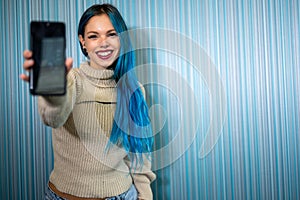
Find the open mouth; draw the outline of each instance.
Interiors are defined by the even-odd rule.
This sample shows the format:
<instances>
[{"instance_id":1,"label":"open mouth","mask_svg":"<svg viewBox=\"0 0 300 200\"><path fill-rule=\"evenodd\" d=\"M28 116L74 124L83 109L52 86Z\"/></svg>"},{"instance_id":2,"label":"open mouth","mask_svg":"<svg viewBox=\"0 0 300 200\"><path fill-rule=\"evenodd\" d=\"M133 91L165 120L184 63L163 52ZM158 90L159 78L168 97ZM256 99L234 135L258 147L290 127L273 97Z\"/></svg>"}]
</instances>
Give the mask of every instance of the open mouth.
<instances>
[{"instance_id":1,"label":"open mouth","mask_svg":"<svg viewBox=\"0 0 300 200\"><path fill-rule=\"evenodd\" d=\"M96 52L97 56L101 59L105 59L103 60L108 59L111 57L111 56L113 52L113 50L108 50L104 51L100 51Z\"/></svg>"}]
</instances>

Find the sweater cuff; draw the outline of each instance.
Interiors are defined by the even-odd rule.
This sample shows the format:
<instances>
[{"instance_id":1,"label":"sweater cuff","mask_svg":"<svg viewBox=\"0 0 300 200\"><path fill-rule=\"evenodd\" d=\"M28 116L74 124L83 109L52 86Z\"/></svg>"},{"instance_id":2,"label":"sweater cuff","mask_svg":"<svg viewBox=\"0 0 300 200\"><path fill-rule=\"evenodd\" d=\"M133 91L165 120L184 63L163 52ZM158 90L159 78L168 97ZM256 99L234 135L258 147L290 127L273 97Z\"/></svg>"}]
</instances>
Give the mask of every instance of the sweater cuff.
<instances>
[{"instance_id":1,"label":"sweater cuff","mask_svg":"<svg viewBox=\"0 0 300 200\"><path fill-rule=\"evenodd\" d=\"M150 186L150 184L144 183L138 183L140 184L135 184L135 186L138 192L138 199L148 200L152 200L153 198L152 190Z\"/></svg>"},{"instance_id":2,"label":"sweater cuff","mask_svg":"<svg viewBox=\"0 0 300 200\"><path fill-rule=\"evenodd\" d=\"M39 102L43 102L47 105L51 106L55 106L60 105L66 101L66 95L62 96L39 96L38 99Z\"/></svg>"}]
</instances>

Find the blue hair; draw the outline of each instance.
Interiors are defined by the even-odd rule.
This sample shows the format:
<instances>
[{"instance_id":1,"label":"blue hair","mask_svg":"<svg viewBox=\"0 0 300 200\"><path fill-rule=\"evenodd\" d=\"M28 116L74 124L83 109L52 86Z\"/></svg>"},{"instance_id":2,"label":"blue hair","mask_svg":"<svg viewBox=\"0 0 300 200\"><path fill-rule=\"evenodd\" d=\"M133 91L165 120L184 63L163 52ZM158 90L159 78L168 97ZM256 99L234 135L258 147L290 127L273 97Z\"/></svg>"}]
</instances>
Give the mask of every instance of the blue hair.
<instances>
[{"instance_id":1,"label":"blue hair","mask_svg":"<svg viewBox=\"0 0 300 200\"><path fill-rule=\"evenodd\" d=\"M133 161L135 157L139 163L143 163L142 153L149 153L152 151L153 139L148 111L148 107L140 85L133 70L135 65L135 55L131 43L127 27L119 11L113 6L109 4L104 4L98 5L98 4L90 7L84 12L80 20L78 30L78 35L84 36L85 27L91 17L98 15L106 14L108 16L118 35L120 40L120 53L119 57L112 67L114 70L114 77L117 83L117 102L111 134L109 139L111 143L121 146L128 152L129 158ZM86 57L87 55L80 42L81 50Z\"/></svg>"}]
</instances>

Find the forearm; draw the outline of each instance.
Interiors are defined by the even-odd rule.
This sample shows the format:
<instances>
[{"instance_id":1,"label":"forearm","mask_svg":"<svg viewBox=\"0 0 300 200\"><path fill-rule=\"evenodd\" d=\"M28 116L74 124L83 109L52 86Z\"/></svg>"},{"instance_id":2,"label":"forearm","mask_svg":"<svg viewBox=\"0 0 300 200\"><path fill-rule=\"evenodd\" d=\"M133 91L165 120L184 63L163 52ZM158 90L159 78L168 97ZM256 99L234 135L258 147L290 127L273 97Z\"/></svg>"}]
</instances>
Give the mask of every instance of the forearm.
<instances>
[{"instance_id":1,"label":"forearm","mask_svg":"<svg viewBox=\"0 0 300 200\"><path fill-rule=\"evenodd\" d=\"M130 160L127 157L125 160L127 164L131 170L131 175L133 179L134 184L138 192L138 199L151 200L153 199L153 196L152 191L150 185L156 178L156 176L151 169L151 160L149 160L144 154L143 156L143 163L142 165L138 165L132 164Z\"/></svg>"},{"instance_id":2,"label":"forearm","mask_svg":"<svg viewBox=\"0 0 300 200\"><path fill-rule=\"evenodd\" d=\"M68 117L71 112L76 100L76 94L77 92L76 85L74 77L74 73L70 72L67 77L68 78L68 82L66 94L63 96L39 96L38 99L38 108L40 116L43 122L47 125L54 128L57 128L63 125L68 118Z\"/></svg>"}]
</instances>

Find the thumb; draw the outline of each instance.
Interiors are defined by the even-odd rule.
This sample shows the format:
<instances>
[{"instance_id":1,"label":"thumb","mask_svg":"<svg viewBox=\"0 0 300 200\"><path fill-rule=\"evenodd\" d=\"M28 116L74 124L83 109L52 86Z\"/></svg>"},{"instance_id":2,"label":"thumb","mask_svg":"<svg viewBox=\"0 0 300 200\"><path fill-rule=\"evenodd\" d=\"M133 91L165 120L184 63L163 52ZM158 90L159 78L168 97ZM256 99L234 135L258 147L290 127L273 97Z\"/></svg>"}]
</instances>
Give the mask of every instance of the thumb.
<instances>
[{"instance_id":1,"label":"thumb","mask_svg":"<svg viewBox=\"0 0 300 200\"><path fill-rule=\"evenodd\" d=\"M67 58L65 62L66 68L67 68L67 72L69 72L72 67L73 61L73 59L71 58Z\"/></svg>"}]
</instances>

